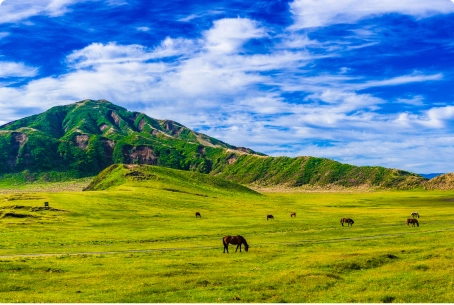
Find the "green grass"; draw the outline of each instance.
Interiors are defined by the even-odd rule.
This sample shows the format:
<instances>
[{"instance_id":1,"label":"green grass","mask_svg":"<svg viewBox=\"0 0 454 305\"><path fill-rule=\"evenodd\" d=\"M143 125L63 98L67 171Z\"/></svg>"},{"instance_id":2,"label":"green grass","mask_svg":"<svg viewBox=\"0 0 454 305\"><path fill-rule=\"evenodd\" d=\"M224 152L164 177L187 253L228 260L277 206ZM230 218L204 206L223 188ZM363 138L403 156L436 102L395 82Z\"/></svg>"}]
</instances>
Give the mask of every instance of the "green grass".
<instances>
[{"instance_id":1,"label":"green grass","mask_svg":"<svg viewBox=\"0 0 454 305\"><path fill-rule=\"evenodd\" d=\"M0 302L198 302L227 303L244 302L370 302L445 303L454 300L453 252L454 244L454 191L440 191L332 192L272 192L259 195L239 189L231 192L217 182L199 180L196 184L187 177L149 171L161 179L141 181L131 179L106 190L79 192L35 192L29 189L25 192L0 194ZM230 245L230 254L223 254L222 236L242 234L251 246L249 252L238 252ZM405 227L405 220L413 210L420 213L420 227ZM352 217L355 221L354 227L341 227L340 217ZM274 214L275 220L266 221L266 214ZM202 219L195 219L195 211L201 212ZM42 208L45 201L49 202L51 209ZM297 213L297 218L289 218L292 211Z\"/></svg>"}]
</instances>

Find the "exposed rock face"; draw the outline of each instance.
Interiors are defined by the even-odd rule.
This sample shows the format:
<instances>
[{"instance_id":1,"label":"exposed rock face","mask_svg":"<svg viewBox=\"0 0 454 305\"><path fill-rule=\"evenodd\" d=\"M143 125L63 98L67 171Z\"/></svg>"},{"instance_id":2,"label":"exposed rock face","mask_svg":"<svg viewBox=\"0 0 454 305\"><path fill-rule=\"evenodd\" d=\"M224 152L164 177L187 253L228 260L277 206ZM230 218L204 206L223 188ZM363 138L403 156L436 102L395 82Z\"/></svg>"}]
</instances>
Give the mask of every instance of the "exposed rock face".
<instances>
[{"instance_id":1,"label":"exposed rock face","mask_svg":"<svg viewBox=\"0 0 454 305\"><path fill-rule=\"evenodd\" d=\"M130 145L125 145L123 148L124 163L129 164L142 164L157 165L158 158L154 154L153 149L147 146L140 146L134 147Z\"/></svg>"},{"instance_id":2,"label":"exposed rock face","mask_svg":"<svg viewBox=\"0 0 454 305\"><path fill-rule=\"evenodd\" d=\"M164 126L165 130L169 131L171 135L176 136L180 135L183 129L182 127L175 126L174 122L169 120L167 120L164 122Z\"/></svg>"},{"instance_id":3,"label":"exposed rock face","mask_svg":"<svg viewBox=\"0 0 454 305\"><path fill-rule=\"evenodd\" d=\"M120 126L120 119L118 115L113 111L110 111L110 115L113 120L116 126L117 125L119 128Z\"/></svg>"},{"instance_id":4,"label":"exposed rock face","mask_svg":"<svg viewBox=\"0 0 454 305\"><path fill-rule=\"evenodd\" d=\"M234 154L232 154L232 155L228 157L227 162L229 164L233 164L238 158L238 156Z\"/></svg>"},{"instance_id":5,"label":"exposed rock face","mask_svg":"<svg viewBox=\"0 0 454 305\"><path fill-rule=\"evenodd\" d=\"M11 152L8 157L9 158L5 161L11 170L14 170L17 162L17 158L19 157L19 151L22 146L27 142L28 138L25 133L17 132L12 132L11 135ZM27 163L27 159L25 158L25 163Z\"/></svg>"},{"instance_id":6,"label":"exposed rock face","mask_svg":"<svg viewBox=\"0 0 454 305\"><path fill-rule=\"evenodd\" d=\"M143 131L144 126L145 124L145 120L143 119L141 119L138 125L138 129L141 131Z\"/></svg>"},{"instance_id":7,"label":"exposed rock face","mask_svg":"<svg viewBox=\"0 0 454 305\"><path fill-rule=\"evenodd\" d=\"M115 142L111 140L107 139L102 139L102 144L104 149L105 157L111 159L112 159L114 147L115 147Z\"/></svg>"},{"instance_id":8,"label":"exposed rock face","mask_svg":"<svg viewBox=\"0 0 454 305\"><path fill-rule=\"evenodd\" d=\"M202 155L205 155L206 154L206 150L204 146L200 146L197 148L197 152Z\"/></svg>"},{"instance_id":9,"label":"exposed rock face","mask_svg":"<svg viewBox=\"0 0 454 305\"><path fill-rule=\"evenodd\" d=\"M81 135L76 135L73 139L75 145L80 148L86 150L88 146L89 138L89 136L84 134L79 134Z\"/></svg>"},{"instance_id":10,"label":"exposed rock face","mask_svg":"<svg viewBox=\"0 0 454 305\"><path fill-rule=\"evenodd\" d=\"M236 147L237 150L245 153L250 153L251 151L250 149L243 147Z\"/></svg>"},{"instance_id":11,"label":"exposed rock face","mask_svg":"<svg viewBox=\"0 0 454 305\"><path fill-rule=\"evenodd\" d=\"M100 131L104 132L103 131L105 130L109 128L110 127L106 124L101 124L99 127Z\"/></svg>"}]
</instances>

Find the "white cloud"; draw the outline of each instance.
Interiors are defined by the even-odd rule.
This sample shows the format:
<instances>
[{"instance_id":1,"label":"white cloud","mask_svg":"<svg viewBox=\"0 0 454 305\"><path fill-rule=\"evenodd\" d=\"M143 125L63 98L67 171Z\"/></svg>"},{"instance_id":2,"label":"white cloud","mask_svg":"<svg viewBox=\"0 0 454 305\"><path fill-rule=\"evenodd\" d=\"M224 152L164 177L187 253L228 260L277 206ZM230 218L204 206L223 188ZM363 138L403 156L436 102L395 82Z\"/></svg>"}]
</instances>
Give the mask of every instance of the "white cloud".
<instances>
[{"instance_id":1,"label":"white cloud","mask_svg":"<svg viewBox=\"0 0 454 305\"><path fill-rule=\"evenodd\" d=\"M29 67L22 63L6 62L1 62L0 60L0 78L22 77L33 77L37 75L38 71L38 69L33 67Z\"/></svg>"},{"instance_id":2,"label":"white cloud","mask_svg":"<svg viewBox=\"0 0 454 305\"><path fill-rule=\"evenodd\" d=\"M82 2L79 0L22 0L18 1L14 0L5 0L0 6L0 23L9 23L23 21L31 17L39 15L54 17L62 16L63 15L70 11L70 7L73 5ZM104 0L82 0L85 1L102 1L107 3L110 5L121 5L125 4L124 1Z\"/></svg>"},{"instance_id":3,"label":"white cloud","mask_svg":"<svg viewBox=\"0 0 454 305\"><path fill-rule=\"evenodd\" d=\"M432 143L446 136L444 128L452 121L454 115L451 106L430 109L425 112L381 114L379 109L389 102L370 93L359 93L360 90L384 86L397 86L411 83L442 80L445 76L439 73L427 74L420 72L379 80L364 76L351 76L349 66L337 67L334 73L315 74L317 59L342 55L323 52L321 56L310 52L311 47L321 48L324 52L326 46L295 32L279 33L279 43L260 54L249 54L244 46L252 40L268 37L271 31L251 19L219 19L197 39L166 38L154 46L93 43L68 55L66 61L68 72L57 77L48 77L34 80L20 87L0 87L0 119L4 122L20 118L28 108L46 110L52 106L71 103L84 99L106 99L132 110L143 111L155 118L176 120L191 128L195 128L229 143L275 154L323 156L365 165L390 164L399 168L422 168L422 160L409 154L415 152L413 147L419 147L430 157L430 150L422 147L424 143L419 141L425 135L440 132L431 139ZM7 75L35 76L37 72L21 63L14 63ZM421 104L424 98L416 94L394 99L392 103ZM296 100L287 100L286 93L305 93ZM398 166L398 154L404 156L405 164ZM447 150L454 146L449 140L442 149ZM313 139L329 144L311 145ZM412 138L417 138L418 143L410 143ZM67 1L55 3L64 6ZM140 103L144 108L136 109Z\"/></svg>"},{"instance_id":4,"label":"white cloud","mask_svg":"<svg viewBox=\"0 0 454 305\"><path fill-rule=\"evenodd\" d=\"M255 21L243 18L232 19L228 18L215 21L212 28L204 33L206 41L206 47L209 51L217 53L229 53L238 52L240 47L247 41L254 38L260 38L266 35L265 29L260 27Z\"/></svg>"},{"instance_id":5,"label":"white cloud","mask_svg":"<svg viewBox=\"0 0 454 305\"><path fill-rule=\"evenodd\" d=\"M137 27L137 30L143 32L149 32L151 29L149 27L143 26L141 27Z\"/></svg>"},{"instance_id":6,"label":"white cloud","mask_svg":"<svg viewBox=\"0 0 454 305\"><path fill-rule=\"evenodd\" d=\"M296 29L327 26L329 25L343 23L353 23L363 18L391 13L398 13L413 16L417 18L422 18L439 14L451 13L454 12L454 6L446 0L433 0L429 1L423 0L360 0L296 0L290 4L290 10L294 17L294 24L291 28Z\"/></svg>"}]
</instances>

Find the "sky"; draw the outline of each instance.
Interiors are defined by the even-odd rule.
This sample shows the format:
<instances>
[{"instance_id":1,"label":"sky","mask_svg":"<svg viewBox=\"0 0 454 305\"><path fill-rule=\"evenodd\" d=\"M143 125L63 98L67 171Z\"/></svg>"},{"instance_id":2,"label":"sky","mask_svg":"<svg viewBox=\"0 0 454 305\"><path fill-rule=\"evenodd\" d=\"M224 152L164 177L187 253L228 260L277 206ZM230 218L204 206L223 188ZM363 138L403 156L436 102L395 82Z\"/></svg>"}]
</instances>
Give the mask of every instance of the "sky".
<instances>
[{"instance_id":1,"label":"sky","mask_svg":"<svg viewBox=\"0 0 454 305\"><path fill-rule=\"evenodd\" d=\"M104 99L133 111L140 111L156 119L169 119L233 145L246 147L273 156L309 156L329 158L343 163L394 168L420 173L454 173L454 0L276 0L272 1L248 0L168 0L0 0L0 125L18 119L45 111L53 106L70 104L86 99Z\"/></svg>"}]
</instances>

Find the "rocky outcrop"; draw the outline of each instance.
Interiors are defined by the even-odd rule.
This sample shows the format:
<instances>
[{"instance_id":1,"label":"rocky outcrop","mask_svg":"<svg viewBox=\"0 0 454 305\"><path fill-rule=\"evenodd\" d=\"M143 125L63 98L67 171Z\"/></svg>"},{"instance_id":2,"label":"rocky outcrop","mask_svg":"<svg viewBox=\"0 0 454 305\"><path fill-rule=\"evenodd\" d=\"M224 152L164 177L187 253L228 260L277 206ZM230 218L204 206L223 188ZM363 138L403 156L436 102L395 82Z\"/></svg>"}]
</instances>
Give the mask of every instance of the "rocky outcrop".
<instances>
[{"instance_id":1,"label":"rocky outcrop","mask_svg":"<svg viewBox=\"0 0 454 305\"><path fill-rule=\"evenodd\" d=\"M89 140L89 136L85 134L81 134L74 136L73 141L76 146L82 149L86 150L88 146Z\"/></svg>"},{"instance_id":2,"label":"rocky outcrop","mask_svg":"<svg viewBox=\"0 0 454 305\"><path fill-rule=\"evenodd\" d=\"M130 145L125 145L123 148L124 164L142 164L157 165L159 159L155 155L153 149L147 146L139 146L135 147Z\"/></svg>"},{"instance_id":3,"label":"rocky outcrop","mask_svg":"<svg viewBox=\"0 0 454 305\"><path fill-rule=\"evenodd\" d=\"M28 138L26 134L19 132L12 132L11 135L11 151L6 161L7 165L10 169L12 171L14 171L19 157L19 151L22 146L27 142ZM24 154L24 163L28 164L29 163L29 154Z\"/></svg>"},{"instance_id":4,"label":"rocky outcrop","mask_svg":"<svg viewBox=\"0 0 454 305\"><path fill-rule=\"evenodd\" d=\"M109 159L110 160L112 160L113 153L115 145L115 142L111 140L107 139L101 139L104 150L105 157Z\"/></svg>"}]
</instances>

